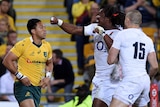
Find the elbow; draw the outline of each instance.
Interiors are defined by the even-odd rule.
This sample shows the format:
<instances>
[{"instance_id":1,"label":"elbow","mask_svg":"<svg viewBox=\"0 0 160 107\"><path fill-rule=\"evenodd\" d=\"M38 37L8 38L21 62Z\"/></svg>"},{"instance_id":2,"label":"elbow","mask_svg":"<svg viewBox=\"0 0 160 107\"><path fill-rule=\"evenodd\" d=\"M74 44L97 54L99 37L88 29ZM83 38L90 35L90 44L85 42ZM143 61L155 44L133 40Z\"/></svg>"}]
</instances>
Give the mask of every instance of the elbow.
<instances>
[{"instance_id":1,"label":"elbow","mask_svg":"<svg viewBox=\"0 0 160 107\"><path fill-rule=\"evenodd\" d=\"M158 71L158 65L156 66L152 66L150 69L151 73L150 71L150 76L152 77L156 75Z\"/></svg>"},{"instance_id":2,"label":"elbow","mask_svg":"<svg viewBox=\"0 0 160 107\"><path fill-rule=\"evenodd\" d=\"M158 68L158 63L153 66L154 71L158 72L159 66Z\"/></svg>"},{"instance_id":3,"label":"elbow","mask_svg":"<svg viewBox=\"0 0 160 107\"><path fill-rule=\"evenodd\" d=\"M156 73L158 72L158 66L157 66L153 68Z\"/></svg>"}]
</instances>

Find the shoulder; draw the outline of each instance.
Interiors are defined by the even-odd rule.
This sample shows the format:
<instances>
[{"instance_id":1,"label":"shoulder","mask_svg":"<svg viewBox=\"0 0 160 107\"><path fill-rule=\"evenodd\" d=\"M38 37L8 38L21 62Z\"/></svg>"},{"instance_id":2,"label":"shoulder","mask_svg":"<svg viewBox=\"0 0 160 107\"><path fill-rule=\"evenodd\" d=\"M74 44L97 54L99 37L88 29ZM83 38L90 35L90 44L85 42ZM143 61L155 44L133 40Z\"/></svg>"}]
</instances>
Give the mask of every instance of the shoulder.
<instances>
[{"instance_id":1,"label":"shoulder","mask_svg":"<svg viewBox=\"0 0 160 107\"><path fill-rule=\"evenodd\" d=\"M135 29L126 29L122 30L117 33L122 34L129 33L127 34L134 32L136 32Z\"/></svg>"},{"instance_id":2,"label":"shoulder","mask_svg":"<svg viewBox=\"0 0 160 107\"><path fill-rule=\"evenodd\" d=\"M63 57L62 59L64 63L70 63L70 60L66 58Z\"/></svg>"},{"instance_id":3,"label":"shoulder","mask_svg":"<svg viewBox=\"0 0 160 107\"><path fill-rule=\"evenodd\" d=\"M13 20L13 18L11 16L7 15L7 16L9 20Z\"/></svg>"},{"instance_id":4,"label":"shoulder","mask_svg":"<svg viewBox=\"0 0 160 107\"><path fill-rule=\"evenodd\" d=\"M51 44L45 40L42 40L42 44L47 46L50 47L51 47Z\"/></svg>"},{"instance_id":5,"label":"shoulder","mask_svg":"<svg viewBox=\"0 0 160 107\"><path fill-rule=\"evenodd\" d=\"M42 40L42 43L45 44L50 45L50 43L48 41L44 40Z\"/></svg>"},{"instance_id":6,"label":"shoulder","mask_svg":"<svg viewBox=\"0 0 160 107\"><path fill-rule=\"evenodd\" d=\"M24 38L26 39L21 40L15 44L17 45L15 46L22 44L23 46L27 45L27 47L29 43L31 43L30 39L28 38Z\"/></svg>"},{"instance_id":7,"label":"shoulder","mask_svg":"<svg viewBox=\"0 0 160 107\"><path fill-rule=\"evenodd\" d=\"M92 23L86 26L83 27L86 29L95 28L95 26L99 25L96 23Z\"/></svg>"}]
</instances>

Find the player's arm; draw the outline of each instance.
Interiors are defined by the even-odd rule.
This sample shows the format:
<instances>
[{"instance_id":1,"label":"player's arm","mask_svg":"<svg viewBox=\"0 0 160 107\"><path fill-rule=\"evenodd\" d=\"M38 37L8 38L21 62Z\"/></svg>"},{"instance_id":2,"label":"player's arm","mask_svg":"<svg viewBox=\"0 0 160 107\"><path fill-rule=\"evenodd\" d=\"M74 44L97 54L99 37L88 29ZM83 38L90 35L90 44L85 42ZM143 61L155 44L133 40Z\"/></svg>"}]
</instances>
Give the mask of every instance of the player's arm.
<instances>
[{"instance_id":1,"label":"player's arm","mask_svg":"<svg viewBox=\"0 0 160 107\"><path fill-rule=\"evenodd\" d=\"M149 74L151 78L155 76L155 75L158 71L158 64L156 56L156 53L154 52L150 52L152 53L149 53L148 57L148 61L150 65Z\"/></svg>"},{"instance_id":2,"label":"player's arm","mask_svg":"<svg viewBox=\"0 0 160 107\"><path fill-rule=\"evenodd\" d=\"M4 57L3 64L11 73L16 74L17 70L17 69L14 62L17 61L18 57L14 54L11 52L10 52Z\"/></svg>"},{"instance_id":3,"label":"player's arm","mask_svg":"<svg viewBox=\"0 0 160 107\"><path fill-rule=\"evenodd\" d=\"M110 49L113 43L113 40L106 34L105 33L104 40L108 48Z\"/></svg>"},{"instance_id":4,"label":"player's arm","mask_svg":"<svg viewBox=\"0 0 160 107\"><path fill-rule=\"evenodd\" d=\"M77 26L73 24L63 22L63 20L59 19L58 19L55 17L51 17L50 22L52 24L56 24L62 29L66 32L70 34L83 35L83 27L81 26Z\"/></svg>"},{"instance_id":5,"label":"player's arm","mask_svg":"<svg viewBox=\"0 0 160 107\"><path fill-rule=\"evenodd\" d=\"M95 32L102 36L103 37L105 42L109 49L110 49L113 43L113 41L110 37L109 35L105 34L105 32L104 28L100 26L96 26L93 32Z\"/></svg>"},{"instance_id":6,"label":"player's arm","mask_svg":"<svg viewBox=\"0 0 160 107\"><path fill-rule=\"evenodd\" d=\"M52 59L48 59L50 60L47 60L46 65L46 77L47 77L51 78L53 69L53 64ZM48 71L51 75L48 74L47 76Z\"/></svg>"},{"instance_id":7,"label":"player's arm","mask_svg":"<svg viewBox=\"0 0 160 107\"><path fill-rule=\"evenodd\" d=\"M49 85L49 82L52 76L53 66L52 59L48 59L50 60L47 60L46 65L46 71L45 78L42 79L40 83L40 85L43 89L44 88L48 85Z\"/></svg>"},{"instance_id":8,"label":"player's arm","mask_svg":"<svg viewBox=\"0 0 160 107\"><path fill-rule=\"evenodd\" d=\"M65 79L55 79L57 80L52 80L51 83L51 85L55 85L65 83Z\"/></svg>"},{"instance_id":9,"label":"player's arm","mask_svg":"<svg viewBox=\"0 0 160 107\"><path fill-rule=\"evenodd\" d=\"M109 51L108 59L107 60L108 64L110 64L110 65L118 62L118 60L119 50L113 47L111 47Z\"/></svg>"},{"instance_id":10,"label":"player's arm","mask_svg":"<svg viewBox=\"0 0 160 107\"><path fill-rule=\"evenodd\" d=\"M18 58L14 53L10 52L4 57L3 63L6 68L12 73L16 76L16 78L22 82L25 86L30 86L31 84L29 79L19 71L18 70L16 66L15 67L15 62L16 62Z\"/></svg>"}]
</instances>

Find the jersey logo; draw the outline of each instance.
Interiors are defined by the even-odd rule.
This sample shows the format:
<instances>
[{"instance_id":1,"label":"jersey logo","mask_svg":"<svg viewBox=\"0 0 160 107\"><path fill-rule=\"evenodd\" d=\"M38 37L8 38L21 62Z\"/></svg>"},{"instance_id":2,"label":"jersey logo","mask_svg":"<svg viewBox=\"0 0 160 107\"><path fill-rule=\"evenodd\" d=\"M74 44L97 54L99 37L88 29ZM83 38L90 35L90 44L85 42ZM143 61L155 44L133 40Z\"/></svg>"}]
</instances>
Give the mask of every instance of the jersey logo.
<instances>
[{"instance_id":1,"label":"jersey logo","mask_svg":"<svg viewBox=\"0 0 160 107\"><path fill-rule=\"evenodd\" d=\"M128 97L129 100L132 100L134 97L133 93L132 95L131 93Z\"/></svg>"},{"instance_id":2,"label":"jersey logo","mask_svg":"<svg viewBox=\"0 0 160 107\"><path fill-rule=\"evenodd\" d=\"M34 56L34 52L33 51L30 55L30 56Z\"/></svg>"},{"instance_id":3,"label":"jersey logo","mask_svg":"<svg viewBox=\"0 0 160 107\"><path fill-rule=\"evenodd\" d=\"M40 54L41 52L41 50L40 50L36 53Z\"/></svg>"},{"instance_id":4,"label":"jersey logo","mask_svg":"<svg viewBox=\"0 0 160 107\"><path fill-rule=\"evenodd\" d=\"M44 53L44 57L47 57L47 52L42 52Z\"/></svg>"},{"instance_id":5,"label":"jersey logo","mask_svg":"<svg viewBox=\"0 0 160 107\"><path fill-rule=\"evenodd\" d=\"M31 92L27 92L25 95L25 97L30 96L31 96L30 93Z\"/></svg>"}]
</instances>

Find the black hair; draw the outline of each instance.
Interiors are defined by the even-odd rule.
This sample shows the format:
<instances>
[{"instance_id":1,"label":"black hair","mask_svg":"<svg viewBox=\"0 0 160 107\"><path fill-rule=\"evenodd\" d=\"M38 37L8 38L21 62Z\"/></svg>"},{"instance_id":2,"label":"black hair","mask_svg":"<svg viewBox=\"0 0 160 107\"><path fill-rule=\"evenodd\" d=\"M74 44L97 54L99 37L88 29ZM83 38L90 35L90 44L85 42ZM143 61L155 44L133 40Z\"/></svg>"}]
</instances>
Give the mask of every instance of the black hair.
<instances>
[{"instance_id":1,"label":"black hair","mask_svg":"<svg viewBox=\"0 0 160 107\"><path fill-rule=\"evenodd\" d=\"M8 0L0 0L0 5L1 5L3 1L10 3L10 1Z\"/></svg>"},{"instance_id":2,"label":"black hair","mask_svg":"<svg viewBox=\"0 0 160 107\"><path fill-rule=\"evenodd\" d=\"M52 50L52 53L55 53L57 58L60 58L60 60L63 56L63 52L59 49L56 49Z\"/></svg>"},{"instance_id":3,"label":"black hair","mask_svg":"<svg viewBox=\"0 0 160 107\"><path fill-rule=\"evenodd\" d=\"M36 28L38 22L41 22L41 20L37 19L30 19L29 21L28 19L27 27L28 31L32 36L31 30Z\"/></svg>"},{"instance_id":4,"label":"black hair","mask_svg":"<svg viewBox=\"0 0 160 107\"><path fill-rule=\"evenodd\" d=\"M106 5L103 7L102 8L104 11L105 17L108 17L111 21L113 26L118 26L116 25L123 27L124 27L125 13L121 12L116 5L112 6L114 5Z\"/></svg>"},{"instance_id":5,"label":"black hair","mask_svg":"<svg viewBox=\"0 0 160 107\"><path fill-rule=\"evenodd\" d=\"M8 30L7 37L9 37L9 35L13 33L18 33L16 31L12 30L10 30L9 32Z\"/></svg>"},{"instance_id":6,"label":"black hair","mask_svg":"<svg viewBox=\"0 0 160 107\"><path fill-rule=\"evenodd\" d=\"M77 106L83 102L89 94L90 95L91 95L91 91L90 91L88 86L85 84L83 84L83 85L76 88L77 89L78 89L76 93L76 96L80 97L79 98L79 99L76 105ZM75 101L75 99L72 100Z\"/></svg>"}]
</instances>

